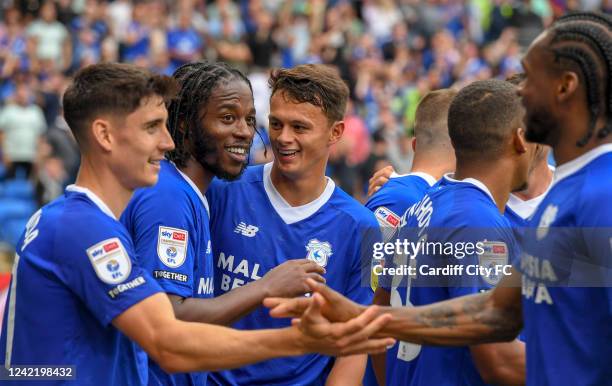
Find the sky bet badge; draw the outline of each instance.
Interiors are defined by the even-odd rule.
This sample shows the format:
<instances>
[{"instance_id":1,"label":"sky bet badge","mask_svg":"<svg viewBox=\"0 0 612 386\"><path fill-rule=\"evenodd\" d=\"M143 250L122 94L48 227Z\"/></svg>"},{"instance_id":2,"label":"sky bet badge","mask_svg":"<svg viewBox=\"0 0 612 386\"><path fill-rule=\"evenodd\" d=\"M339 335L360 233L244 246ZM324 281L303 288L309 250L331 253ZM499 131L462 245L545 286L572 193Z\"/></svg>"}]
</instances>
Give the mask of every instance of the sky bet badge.
<instances>
[{"instance_id":1,"label":"sky bet badge","mask_svg":"<svg viewBox=\"0 0 612 386\"><path fill-rule=\"evenodd\" d=\"M478 256L479 258L479 266L491 269L486 271L480 272L480 275L485 282L493 286L497 285L503 276L502 271L503 273L502 267L508 264L508 248L505 242L489 241L482 242L484 252ZM501 266L497 270L496 266Z\"/></svg>"},{"instance_id":2,"label":"sky bet badge","mask_svg":"<svg viewBox=\"0 0 612 386\"><path fill-rule=\"evenodd\" d=\"M307 252L308 250L307 258L315 262L322 267L324 267L327 265L328 259L332 254L331 246L329 242L321 242L316 239L311 239L306 247Z\"/></svg>"},{"instance_id":3,"label":"sky bet badge","mask_svg":"<svg viewBox=\"0 0 612 386\"><path fill-rule=\"evenodd\" d=\"M185 230L174 228L160 226L159 231L157 249L158 256L163 264L171 268L178 268L185 262L188 238L188 232Z\"/></svg>"},{"instance_id":4,"label":"sky bet badge","mask_svg":"<svg viewBox=\"0 0 612 386\"><path fill-rule=\"evenodd\" d=\"M131 271L131 261L124 248L119 238L112 238L103 241L87 249L87 254L93 266L98 277L104 282L108 284L117 284L123 282L129 275Z\"/></svg>"}]
</instances>

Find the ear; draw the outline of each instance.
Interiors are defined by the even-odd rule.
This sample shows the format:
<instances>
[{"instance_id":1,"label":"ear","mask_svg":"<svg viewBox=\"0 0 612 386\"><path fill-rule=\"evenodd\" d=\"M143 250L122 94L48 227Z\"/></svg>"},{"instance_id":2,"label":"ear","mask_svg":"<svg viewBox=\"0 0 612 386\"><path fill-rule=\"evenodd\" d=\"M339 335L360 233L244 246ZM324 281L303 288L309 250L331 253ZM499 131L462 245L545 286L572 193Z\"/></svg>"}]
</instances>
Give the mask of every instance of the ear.
<instances>
[{"instance_id":1,"label":"ear","mask_svg":"<svg viewBox=\"0 0 612 386\"><path fill-rule=\"evenodd\" d=\"M413 137L411 141L411 146L414 153L416 150L416 137Z\"/></svg>"},{"instance_id":2,"label":"ear","mask_svg":"<svg viewBox=\"0 0 612 386\"><path fill-rule=\"evenodd\" d=\"M578 88L580 81L578 76L575 72L569 71L564 71L561 76L560 81L557 86L557 100L560 102L564 102L570 99L576 92Z\"/></svg>"},{"instance_id":3,"label":"ear","mask_svg":"<svg viewBox=\"0 0 612 386\"><path fill-rule=\"evenodd\" d=\"M512 143L514 151L520 155L526 153L527 151L527 144L525 138L525 132L524 128L520 127L516 129L515 130L512 136Z\"/></svg>"},{"instance_id":4,"label":"ear","mask_svg":"<svg viewBox=\"0 0 612 386\"><path fill-rule=\"evenodd\" d=\"M101 147L104 151L109 152L112 150L113 139L111 131L111 124L108 120L102 119L97 119L92 122L91 128L92 132L93 143Z\"/></svg>"},{"instance_id":5,"label":"ear","mask_svg":"<svg viewBox=\"0 0 612 386\"><path fill-rule=\"evenodd\" d=\"M343 134L345 128L344 121L337 121L332 125L331 130L331 134L329 140L328 145L332 145L338 142L341 138Z\"/></svg>"}]
</instances>

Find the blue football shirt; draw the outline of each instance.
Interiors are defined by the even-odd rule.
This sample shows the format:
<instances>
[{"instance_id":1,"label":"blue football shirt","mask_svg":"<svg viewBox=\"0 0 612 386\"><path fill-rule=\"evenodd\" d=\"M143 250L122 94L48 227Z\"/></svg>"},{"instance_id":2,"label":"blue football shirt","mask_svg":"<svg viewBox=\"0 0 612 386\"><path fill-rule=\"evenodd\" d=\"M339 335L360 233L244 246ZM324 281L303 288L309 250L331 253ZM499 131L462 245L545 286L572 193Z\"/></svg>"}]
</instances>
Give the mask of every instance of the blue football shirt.
<instances>
[{"instance_id":1,"label":"blue football shirt","mask_svg":"<svg viewBox=\"0 0 612 386\"><path fill-rule=\"evenodd\" d=\"M187 298L209 298L213 296L213 274L209 224L208 207L206 199L192 181L169 161L162 161L158 182L154 187L138 189L122 215L121 220L132 236L139 264L152 276L156 279L165 292ZM150 360L149 385L202 385L206 383L206 373L175 374L171 375L164 372L157 364Z\"/></svg>"},{"instance_id":2,"label":"blue football shirt","mask_svg":"<svg viewBox=\"0 0 612 386\"><path fill-rule=\"evenodd\" d=\"M111 324L113 319L135 304L161 291L160 287L133 258L135 254L131 239L127 231L110 210L95 194L87 189L72 185L67 188L64 195L36 212L28 222L25 233L19 240L7 307L4 318L0 346L3 350L2 365L8 367L12 365L71 365L76 367L76 385L145 385L147 381L146 354ZM4 385L21 385L25 382L3 381ZM47 384L73 383L69 381L51 381Z\"/></svg>"},{"instance_id":3,"label":"blue football shirt","mask_svg":"<svg viewBox=\"0 0 612 386\"><path fill-rule=\"evenodd\" d=\"M406 216L406 225L399 237L408 237L412 241L427 243L410 263L417 271L416 277L405 276L402 282L411 306L425 305L487 290L497 283L501 276L494 273L484 274L477 270L476 266L487 267L507 264L516 247L509 222L499 211L487 187L480 181L470 178L459 181L446 176L428 191L420 202L410 208ZM403 385L483 385L484 383L473 362L469 347L437 347L400 343L397 356L408 364ZM431 269L442 269L446 267L461 267L461 271L432 273ZM441 244L445 249L438 248Z\"/></svg>"},{"instance_id":4,"label":"blue football shirt","mask_svg":"<svg viewBox=\"0 0 612 386\"><path fill-rule=\"evenodd\" d=\"M291 207L274 188L270 178L271 164L248 167L240 181L228 182L215 180L206 193L211 205L211 226L215 264L215 294L224 294L232 289L263 277L267 272L286 261L293 259L309 258L326 268L327 285L355 301L362 304L371 304L372 292L369 286L369 265L371 253L367 246L370 239L380 241L378 225L372 213L334 185L330 178L322 195L311 203L298 207ZM225 385L323 385L333 363L333 358L321 355L307 355L269 360L230 371L211 373L209 382ZM268 309L261 306L232 326L239 329L280 328L290 326L290 320L270 318Z\"/></svg>"},{"instance_id":5,"label":"blue football shirt","mask_svg":"<svg viewBox=\"0 0 612 386\"><path fill-rule=\"evenodd\" d=\"M365 203L366 207L375 213L376 218L381 227L381 232L386 241L390 240L395 230L399 225L404 214L411 206L420 201L427 190L436 183L435 178L428 174L416 172L405 175L392 174L388 182ZM387 350L386 359L386 379L387 385L399 385L405 382L408 371L409 363L398 356L398 346L403 346L407 343L398 342L391 348ZM391 293L391 306L400 307L407 305L407 291L397 286L388 286L383 284L382 287ZM366 384L375 384L370 374Z\"/></svg>"},{"instance_id":6,"label":"blue football shirt","mask_svg":"<svg viewBox=\"0 0 612 386\"><path fill-rule=\"evenodd\" d=\"M524 331L527 348L527 384L540 386L555 385L610 385L612 381L612 207L610 201L612 191L612 144L600 146L569 162L557 167L551 188L530 221L522 247L524 251L518 267L523 276L523 301Z\"/></svg>"}]
</instances>

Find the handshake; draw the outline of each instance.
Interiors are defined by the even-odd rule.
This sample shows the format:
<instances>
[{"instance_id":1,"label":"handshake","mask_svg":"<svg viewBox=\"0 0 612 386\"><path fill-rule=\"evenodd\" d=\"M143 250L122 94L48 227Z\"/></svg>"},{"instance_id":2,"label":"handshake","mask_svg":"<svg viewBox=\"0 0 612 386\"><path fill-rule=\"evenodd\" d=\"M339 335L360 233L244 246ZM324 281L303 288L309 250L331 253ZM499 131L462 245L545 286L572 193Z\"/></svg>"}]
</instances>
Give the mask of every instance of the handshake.
<instances>
[{"instance_id":1,"label":"handshake","mask_svg":"<svg viewBox=\"0 0 612 386\"><path fill-rule=\"evenodd\" d=\"M380 338L380 332L393 317L389 314L383 314L378 306L363 306L355 303L323 284L311 279L307 279L308 286L312 292L312 297L287 298L269 297L264 300L263 304L270 309L270 316L278 318L292 318L292 327L299 331L299 338L303 343L305 352L317 352L328 355L341 356L368 353L372 354L383 352L396 341L392 338Z\"/></svg>"}]
</instances>

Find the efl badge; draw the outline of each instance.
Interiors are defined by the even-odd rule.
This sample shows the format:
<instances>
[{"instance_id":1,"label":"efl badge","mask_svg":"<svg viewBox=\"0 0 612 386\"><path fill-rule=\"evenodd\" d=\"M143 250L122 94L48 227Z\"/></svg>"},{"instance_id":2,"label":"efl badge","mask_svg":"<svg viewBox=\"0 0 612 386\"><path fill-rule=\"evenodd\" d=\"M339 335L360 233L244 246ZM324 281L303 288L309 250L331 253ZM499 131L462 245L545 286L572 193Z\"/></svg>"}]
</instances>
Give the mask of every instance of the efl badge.
<instances>
[{"instance_id":1,"label":"efl badge","mask_svg":"<svg viewBox=\"0 0 612 386\"><path fill-rule=\"evenodd\" d=\"M329 242L321 242L316 239L311 239L306 247L307 251L308 251L307 258L315 262L321 266L321 267L325 267L327 265L328 259L332 254L331 246Z\"/></svg>"},{"instance_id":2,"label":"efl badge","mask_svg":"<svg viewBox=\"0 0 612 386\"><path fill-rule=\"evenodd\" d=\"M160 226L159 231L157 249L158 256L163 264L171 268L179 268L185 261L188 242L188 231L180 229Z\"/></svg>"},{"instance_id":3,"label":"efl badge","mask_svg":"<svg viewBox=\"0 0 612 386\"><path fill-rule=\"evenodd\" d=\"M557 206L551 204L547 207L543 213L541 218L536 233L537 240L541 240L546 237L548 233L550 225L553 223L557 215L558 210Z\"/></svg>"},{"instance_id":4,"label":"efl badge","mask_svg":"<svg viewBox=\"0 0 612 386\"><path fill-rule=\"evenodd\" d=\"M103 241L91 247L86 250L88 256L98 277L104 282L108 284L117 284L123 282L129 275L131 271L131 261L119 238L112 238Z\"/></svg>"},{"instance_id":5,"label":"efl badge","mask_svg":"<svg viewBox=\"0 0 612 386\"><path fill-rule=\"evenodd\" d=\"M484 270L481 270L481 278L487 283L493 286L497 284L503 275L497 273L500 273L504 271L501 269L495 269L496 266L504 266L508 264L508 246L503 242L486 241L482 243L484 252L479 255L479 265L486 268L491 268L488 275L484 275L482 274Z\"/></svg>"},{"instance_id":6,"label":"efl badge","mask_svg":"<svg viewBox=\"0 0 612 386\"><path fill-rule=\"evenodd\" d=\"M381 226L389 226L395 228L400 224L400 217L392 211L382 205L381 207L376 208L375 215L378 221Z\"/></svg>"}]
</instances>

